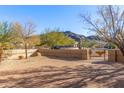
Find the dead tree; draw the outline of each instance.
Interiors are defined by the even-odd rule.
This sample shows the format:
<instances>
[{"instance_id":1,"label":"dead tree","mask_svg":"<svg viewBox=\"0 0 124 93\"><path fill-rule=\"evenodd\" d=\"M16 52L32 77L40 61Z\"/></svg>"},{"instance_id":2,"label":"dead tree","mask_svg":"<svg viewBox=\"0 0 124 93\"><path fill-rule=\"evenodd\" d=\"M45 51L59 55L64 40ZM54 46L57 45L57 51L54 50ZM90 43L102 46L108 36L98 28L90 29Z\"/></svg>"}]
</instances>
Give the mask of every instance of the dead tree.
<instances>
[{"instance_id":1,"label":"dead tree","mask_svg":"<svg viewBox=\"0 0 124 93\"><path fill-rule=\"evenodd\" d=\"M81 18L82 17L84 22L88 24L88 29L92 31L95 31L97 35L98 35L100 39L106 42L111 42L117 46L119 48L123 55L124 57L124 10L122 10L120 6L114 6L108 5L110 6L104 6L98 7L98 16L94 17L96 18L91 18L91 16L88 16L84 14L81 14Z\"/></svg>"}]
</instances>

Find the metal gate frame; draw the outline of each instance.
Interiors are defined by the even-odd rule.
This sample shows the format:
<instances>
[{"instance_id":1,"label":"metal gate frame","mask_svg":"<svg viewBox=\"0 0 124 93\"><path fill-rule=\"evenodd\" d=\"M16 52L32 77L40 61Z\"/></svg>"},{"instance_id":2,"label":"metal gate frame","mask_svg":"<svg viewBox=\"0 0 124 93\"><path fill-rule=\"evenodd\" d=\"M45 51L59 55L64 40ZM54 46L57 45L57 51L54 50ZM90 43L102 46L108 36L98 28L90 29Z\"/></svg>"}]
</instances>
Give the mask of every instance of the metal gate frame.
<instances>
[{"instance_id":1,"label":"metal gate frame","mask_svg":"<svg viewBox=\"0 0 124 93\"><path fill-rule=\"evenodd\" d=\"M92 56L92 50L104 51L102 52L104 52L103 57L103 60L106 61L107 59L107 61L109 60L105 57L107 57L106 54L108 49L104 48L91 48L89 52L90 59L92 59L94 57L99 57L99 56ZM100 58L101 57L103 56L100 56Z\"/></svg>"}]
</instances>

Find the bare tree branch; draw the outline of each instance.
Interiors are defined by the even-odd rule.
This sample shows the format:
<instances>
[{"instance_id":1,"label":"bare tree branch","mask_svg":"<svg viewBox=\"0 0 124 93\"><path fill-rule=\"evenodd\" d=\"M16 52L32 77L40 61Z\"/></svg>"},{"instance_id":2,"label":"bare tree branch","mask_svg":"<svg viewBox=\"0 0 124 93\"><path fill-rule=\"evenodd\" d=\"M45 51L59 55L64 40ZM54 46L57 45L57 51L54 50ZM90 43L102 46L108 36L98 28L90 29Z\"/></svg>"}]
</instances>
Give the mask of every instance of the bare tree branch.
<instances>
[{"instance_id":1,"label":"bare tree branch","mask_svg":"<svg viewBox=\"0 0 124 93\"><path fill-rule=\"evenodd\" d=\"M119 6L114 6L108 5L110 6L102 6L99 8L98 9L98 15L100 15L100 18L95 19L95 21L93 21L89 19L88 19L86 15L81 15L81 16L85 22L86 22L91 26L88 26L88 29L96 32L97 35L103 40L107 42L111 42L115 44L121 51L123 54L124 56L124 28L123 30L124 26L124 11L120 11L120 10ZM101 22L97 22L98 19Z\"/></svg>"}]
</instances>

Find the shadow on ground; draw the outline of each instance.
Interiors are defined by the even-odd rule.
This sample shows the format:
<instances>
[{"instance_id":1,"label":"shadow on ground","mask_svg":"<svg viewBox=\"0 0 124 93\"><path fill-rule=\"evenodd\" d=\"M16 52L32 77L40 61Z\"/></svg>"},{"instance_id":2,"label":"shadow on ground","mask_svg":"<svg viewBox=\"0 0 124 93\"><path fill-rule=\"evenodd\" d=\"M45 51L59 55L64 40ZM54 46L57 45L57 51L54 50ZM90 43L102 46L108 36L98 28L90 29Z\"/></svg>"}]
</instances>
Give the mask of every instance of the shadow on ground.
<instances>
[{"instance_id":1,"label":"shadow on ground","mask_svg":"<svg viewBox=\"0 0 124 93\"><path fill-rule=\"evenodd\" d=\"M47 57L50 59L56 59L68 61L76 61L81 60L81 59L73 57L74 58L68 58L62 57L58 57L46 56Z\"/></svg>"},{"instance_id":2,"label":"shadow on ground","mask_svg":"<svg viewBox=\"0 0 124 93\"><path fill-rule=\"evenodd\" d=\"M92 62L92 64L104 64L109 65L116 64L114 62L102 61L96 61L98 62L94 61L96 62Z\"/></svg>"},{"instance_id":3,"label":"shadow on ground","mask_svg":"<svg viewBox=\"0 0 124 93\"><path fill-rule=\"evenodd\" d=\"M93 87L108 87L123 88L124 86L124 66L119 66L115 64L109 65L105 65L107 64L103 62L101 63L94 63L93 62L94 66L87 66L81 65L74 67L76 68L62 67L61 68L50 66L45 66L40 68L34 69L30 69L23 71L5 72L1 72L0 75L1 75L0 82L0 87L7 87L12 88L10 87L19 88L17 87L31 88L48 87L46 88L50 87L55 88L53 87L60 88L71 88L71 87L75 88L88 87L92 88Z\"/></svg>"}]
</instances>

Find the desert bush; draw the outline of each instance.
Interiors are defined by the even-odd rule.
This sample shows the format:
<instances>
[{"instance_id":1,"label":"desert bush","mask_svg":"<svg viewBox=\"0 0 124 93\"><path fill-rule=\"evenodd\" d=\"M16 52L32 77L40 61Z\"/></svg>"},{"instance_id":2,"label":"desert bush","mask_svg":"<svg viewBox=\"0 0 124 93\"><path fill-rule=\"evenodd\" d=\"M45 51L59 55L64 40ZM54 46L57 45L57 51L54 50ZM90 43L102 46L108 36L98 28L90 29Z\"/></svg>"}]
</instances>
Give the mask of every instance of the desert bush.
<instances>
[{"instance_id":1,"label":"desert bush","mask_svg":"<svg viewBox=\"0 0 124 93\"><path fill-rule=\"evenodd\" d=\"M103 51L96 51L96 52L100 57L106 52Z\"/></svg>"}]
</instances>

